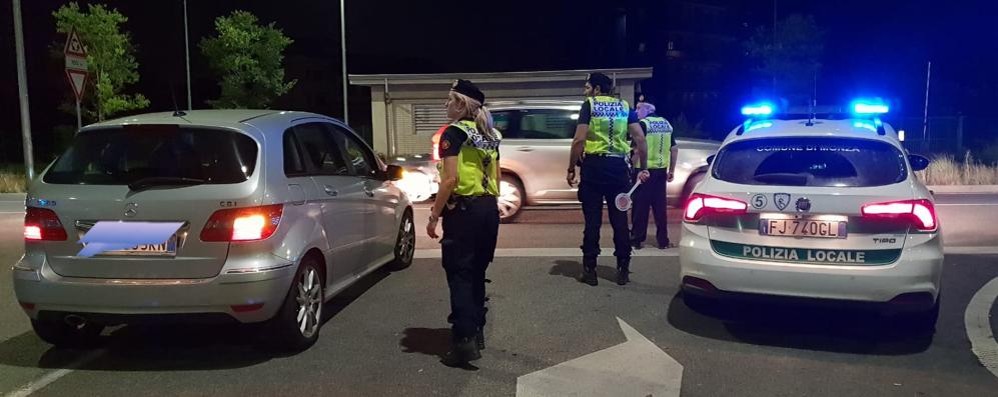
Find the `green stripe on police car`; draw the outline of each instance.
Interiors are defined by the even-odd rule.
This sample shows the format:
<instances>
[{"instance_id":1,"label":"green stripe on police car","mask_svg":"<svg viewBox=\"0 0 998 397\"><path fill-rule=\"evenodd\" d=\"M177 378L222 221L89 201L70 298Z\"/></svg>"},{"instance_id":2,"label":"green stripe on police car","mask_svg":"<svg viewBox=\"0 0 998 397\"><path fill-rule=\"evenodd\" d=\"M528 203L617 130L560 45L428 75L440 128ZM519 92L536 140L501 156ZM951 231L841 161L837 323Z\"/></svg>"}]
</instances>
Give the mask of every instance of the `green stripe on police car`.
<instances>
[{"instance_id":1,"label":"green stripe on police car","mask_svg":"<svg viewBox=\"0 0 998 397\"><path fill-rule=\"evenodd\" d=\"M756 260L793 263L823 264L844 265L881 265L893 263L900 257L901 249L875 250L854 250L818 249L783 247L758 246L711 240L712 249L720 255L734 258Z\"/></svg>"}]
</instances>

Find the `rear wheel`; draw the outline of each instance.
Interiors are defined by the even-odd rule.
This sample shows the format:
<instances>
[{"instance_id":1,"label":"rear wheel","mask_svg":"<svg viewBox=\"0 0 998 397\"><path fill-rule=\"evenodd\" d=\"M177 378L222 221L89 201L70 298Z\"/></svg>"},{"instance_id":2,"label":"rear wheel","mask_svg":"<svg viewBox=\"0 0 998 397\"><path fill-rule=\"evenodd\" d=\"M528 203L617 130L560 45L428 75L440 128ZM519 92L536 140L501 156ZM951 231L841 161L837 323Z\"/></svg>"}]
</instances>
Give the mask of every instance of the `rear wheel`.
<instances>
[{"instance_id":1,"label":"rear wheel","mask_svg":"<svg viewBox=\"0 0 998 397\"><path fill-rule=\"evenodd\" d=\"M87 322L79 325L72 325L64 321L58 320L31 320L32 327L37 335L46 342L61 348L88 347L96 345L105 326Z\"/></svg>"},{"instance_id":2,"label":"rear wheel","mask_svg":"<svg viewBox=\"0 0 998 397\"><path fill-rule=\"evenodd\" d=\"M277 347L283 350L292 351L302 351L313 345L317 340L322 321L322 309L324 301L324 282L320 268L320 263L314 256L304 258L295 276L293 282L280 310L271 323Z\"/></svg>"},{"instance_id":3,"label":"rear wheel","mask_svg":"<svg viewBox=\"0 0 998 397\"><path fill-rule=\"evenodd\" d=\"M413 260L414 255L416 238L412 212L407 210L403 216L400 224L395 247L395 255L394 259L389 266L391 270L399 270L404 269L410 266Z\"/></svg>"},{"instance_id":4,"label":"rear wheel","mask_svg":"<svg viewBox=\"0 0 998 397\"><path fill-rule=\"evenodd\" d=\"M499 188L500 193L497 200L501 223L510 223L514 221L520 213L525 202L525 193L521 182L511 175L503 174L500 179Z\"/></svg>"},{"instance_id":5,"label":"rear wheel","mask_svg":"<svg viewBox=\"0 0 998 397\"><path fill-rule=\"evenodd\" d=\"M933 308L918 312L896 315L893 322L902 329L917 336L930 336L935 334L940 308L940 302L941 298L937 298Z\"/></svg>"}]
</instances>

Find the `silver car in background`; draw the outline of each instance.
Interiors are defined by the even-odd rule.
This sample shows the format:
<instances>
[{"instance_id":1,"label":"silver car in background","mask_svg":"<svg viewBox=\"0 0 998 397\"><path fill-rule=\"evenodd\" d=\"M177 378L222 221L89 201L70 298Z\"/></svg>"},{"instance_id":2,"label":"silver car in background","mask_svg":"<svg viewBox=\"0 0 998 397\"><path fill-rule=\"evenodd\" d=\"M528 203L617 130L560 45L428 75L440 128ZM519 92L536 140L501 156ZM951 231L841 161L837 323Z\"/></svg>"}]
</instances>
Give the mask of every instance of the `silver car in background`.
<instances>
[{"instance_id":1,"label":"silver car in background","mask_svg":"<svg viewBox=\"0 0 998 397\"><path fill-rule=\"evenodd\" d=\"M489 104L496 126L503 134L500 162L503 172L500 188L499 208L502 222L510 222L516 219L525 205L545 205L578 204L577 189L568 186L565 180L565 172L570 152L571 142L576 128L581 101L530 100L513 102L494 102ZM677 137L678 156L674 179L667 187L667 198L672 205L680 207L697 183L702 180L707 169L707 157L716 153L721 142ZM430 154L399 157L399 162L412 173L419 173L419 180L412 180L407 185L420 191L419 196L428 198L425 180L436 181L438 177Z\"/></svg>"},{"instance_id":2,"label":"silver car in background","mask_svg":"<svg viewBox=\"0 0 998 397\"><path fill-rule=\"evenodd\" d=\"M395 185L403 169L378 161L370 147L342 122L317 114L263 110L222 110L148 114L90 125L79 131L70 148L32 183L26 196L25 255L12 267L16 297L41 339L60 346L92 344L105 326L152 321L233 321L241 323L267 322L267 339L293 351L307 348L316 341L322 322L322 303L367 274L388 263L402 269L412 262L415 238L410 201ZM91 256L80 251L107 227L135 235L166 224L172 225L165 240L108 249Z\"/></svg>"}]
</instances>

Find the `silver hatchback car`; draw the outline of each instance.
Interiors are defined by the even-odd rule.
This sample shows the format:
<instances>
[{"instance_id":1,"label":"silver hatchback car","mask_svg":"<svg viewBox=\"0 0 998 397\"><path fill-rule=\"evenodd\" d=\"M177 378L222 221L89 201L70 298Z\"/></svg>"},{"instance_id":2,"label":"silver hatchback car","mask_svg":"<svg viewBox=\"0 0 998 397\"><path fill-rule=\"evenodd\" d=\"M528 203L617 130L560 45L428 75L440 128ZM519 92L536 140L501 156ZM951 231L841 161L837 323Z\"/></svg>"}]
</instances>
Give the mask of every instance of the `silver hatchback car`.
<instances>
[{"instance_id":1,"label":"silver hatchback car","mask_svg":"<svg viewBox=\"0 0 998 397\"><path fill-rule=\"evenodd\" d=\"M362 277L384 265L404 268L412 262L415 242L411 203L394 184L402 175L401 167L384 165L351 129L335 119L311 113L259 110L208 110L140 115L88 126L80 130L70 148L30 185L26 200L25 254L12 270L17 299L40 338L57 345L81 345L93 342L105 326L163 320L213 320L268 324L268 338L293 351L313 345L322 322L323 303Z\"/></svg>"},{"instance_id":2,"label":"silver hatchback car","mask_svg":"<svg viewBox=\"0 0 998 397\"><path fill-rule=\"evenodd\" d=\"M577 189L568 186L565 180L565 166L568 160L582 101L556 100L525 100L512 102L494 102L489 104L496 126L502 133L504 138L500 147L502 172L498 204L502 222L513 222L526 205L545 205L578 204ZM695 186L703 179L708 167L707 158L716 153L721 143L717 141L683 138L677 138L678 155L673 182L667 184L666 193L668 201L679 208ZM417 200L428 199L436 189L437 173L431 153L396 158L408 171L404 186Z\"/></svg>"}]
</instances>

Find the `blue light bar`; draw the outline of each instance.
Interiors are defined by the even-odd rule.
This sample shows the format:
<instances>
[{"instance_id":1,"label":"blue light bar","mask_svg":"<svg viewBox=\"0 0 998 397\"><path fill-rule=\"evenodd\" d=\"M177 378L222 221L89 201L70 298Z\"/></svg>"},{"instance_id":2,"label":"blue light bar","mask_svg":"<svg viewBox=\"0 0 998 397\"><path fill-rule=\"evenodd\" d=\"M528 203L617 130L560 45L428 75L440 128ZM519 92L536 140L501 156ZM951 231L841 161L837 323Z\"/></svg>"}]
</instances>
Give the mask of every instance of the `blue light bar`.
<instances>
[{"instance_id":1,"label":"blue light bar","mask_svg":"<svg viewBox=\"0 0 998 397\"><path fill-rule=\"evenodd\" d=\"M872 123L861 121L857 121L852 125L856 128L861 128L869 130L875 132L877 132L878 128Z\"/></svg>"},{"instance_id":2,"label":"blue light bar","mask_svg":"<svg viewBox=\"0 0 998 397\"><path fill-rule=\"evenodd\" d=\"M758 104L746 106L741 109L742 115L749 116L768 116L773 114L775 108L770 104L764 104Z\"/></svg>"},{"instance_id":3,"label":"blue light bar","mask_svg":"<svg viewBox=\"0 0 998 397\"><path fill-rule=\"evenodd\" d=\"M889 112L889 106L885 104L881 103L873 103L858 101L853 103L852 109L855 114L861 114L865 115L874 114L885 114Z\"/></svg>"},{"instance_id":4,"label":"blue light bar","mask_svg":"<svg viewBox=\"0 0 998 397\"><path fill-rule=\"evenodd\" d=\"M747 132L759 129L772 127L774 123L766 121L768 122L757 122L753 123L746 128L744 132Z\"/></svg>"}]
</instances>

